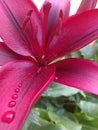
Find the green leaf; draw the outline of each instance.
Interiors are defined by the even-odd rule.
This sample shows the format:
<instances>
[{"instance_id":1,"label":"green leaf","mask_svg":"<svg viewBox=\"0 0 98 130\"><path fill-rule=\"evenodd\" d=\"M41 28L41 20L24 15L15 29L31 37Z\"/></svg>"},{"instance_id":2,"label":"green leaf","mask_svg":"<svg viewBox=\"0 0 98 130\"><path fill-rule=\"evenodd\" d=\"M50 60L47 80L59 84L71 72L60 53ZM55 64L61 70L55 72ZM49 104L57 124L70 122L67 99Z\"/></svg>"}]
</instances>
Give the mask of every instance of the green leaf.
<instances>
[{"instance_id":1,"label":"green leaf","mask_svg":"<svg viewBox=\"0 0 98 130\"><path fill-rule=\"evenodd\" d=\"M98 103L94 102L86 101L81 100L79 104L79 105L82 110L86 115L94 118L98 118Z\"/></svg>"},{"instance_id":2,"label":"green leaf","mask_svg":"<svg viewBox=\"0 0 98 130\"><path fill-rule=\"evenodd\" d=\"M80 50L79 50L75 52L73 52L70 56L70 57L74 58L78 57L76 58L83 58L83 56Z\"/></svg>"},{"instance_id":3,"label":"green leaf","mask_svg":"<svg viewBox=\"0 0 98 130\"><path fill-rule=\"evenodd\" d=\"M85 47L80 50L82 54L84 57L84 58L93 59L93 58L95 54L95 47L93 45L89 45Z\"/></svg>"},{"instance_id":4,"label":"green leaf","mask_svg":"<svg viewBox=\"0 0 98 130\"><path fill-rule=\"evenodd\" d=\"M55 113L49 111L48 114L49 112L49 116L50 118L55 124L62 125L64 126L65 130L81 130L81 126L82 127L78 122L71 121L73 120L68 119L68 117L64 116L60 116Z\"/></svg>"},{"instance_id":5,"label":"green leaf","mask_svg":"<svg viewBox=\"0 0 98 130\"><path fill-rule=\"evenodd\" d=\"M82 113L80 114L79 114L77 118L78 118L78 120L81 124L82 125L82 129L80 130L98 130L98 118L90 119L84 114Z\"/></svg>"},{"instance_id":6,"label":"green leaf","mask_svg":"<svg viewBox=\"0 0 98 130\"><path fill-rule=\"evenodd\" d=\"M51 123L47 120L49 120L48 113L46 110L37 108L34 108L32 112L30 114L24 126L23 130L33 130L31 129L35 130L39 130L41 127L49 125Z\"/></svg>"},{"instance_id":7,"label":"green leaf","mask_svg":"<svg viewBox=\"0 0 98 130\"><path fill-rule=\"evenodd\" d=\"M67 86L57 83L53 82L55 83L51 83L53 84L48 88L49 89L45 91L43 95L44 96L50 97L54 97L67 96L71 96L79 92L79 90L78 89Z\"/></svg>"},{"instance_id":8,"label":"green leaf","mask_svg":"<svg viewBox=\"0 0 98 130\"><path fill-rule=\"evenodd\" d=\"M50 124L44 127L40 127L42 128L38 130L68 130L66 129L65 129L63 125L56 125Z\"/></svg>"}]
</instances>

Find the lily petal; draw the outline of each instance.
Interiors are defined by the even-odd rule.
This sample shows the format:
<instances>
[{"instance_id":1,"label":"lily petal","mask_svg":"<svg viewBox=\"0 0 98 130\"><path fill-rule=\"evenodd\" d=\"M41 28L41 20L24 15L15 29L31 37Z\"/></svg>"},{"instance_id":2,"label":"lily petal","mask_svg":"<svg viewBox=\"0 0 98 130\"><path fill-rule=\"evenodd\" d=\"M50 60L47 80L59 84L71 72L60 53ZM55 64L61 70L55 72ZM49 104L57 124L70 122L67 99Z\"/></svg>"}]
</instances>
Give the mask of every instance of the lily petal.
<instances>
[{"instance_id":1,"label":"lily petal","mask_svg":"<svg viewBox=\"0 0 98 130\"><path fill-rule=\"evenodd\" d=\"M79 13L83 11L92 9L96 7L97 1L98 0L82 0L82 1L77 11L77 13Z\"/></svg>"},{"instance_id":2,"label":"lily petal","mask_svg":"<svg viewBox=\"0 0 98 130\"><path fill-rule=\"evenodd\" d=\"M30 56L35 54L35 48L33 48L33 45L39 46L35 44L37 43L32 43L33 41L31 37L35 36L32 34L34 31L35 29L35 34L36 32L36 27L34 28L34 26L32 24L32 20L35 19L34 21L38 22L36 24L40 21L37 19L38 13L36 6L30 1L32 0L0 0L0 35L6 44L14 51L19 54L27 56ZM33 19L32 17L32 13L35 17ZM37 26L39 26L38 24ZM41 38L41 35L40 36Z\"/></svg>"},{"instance_id":3,"label":"lily petal","mask_svg":"<svg viewBox=\"0 0 98 130\"><path fill-rule=\"evenodd\" d=\"M56 77L55 81L66 85L80 89L84 91L92 93L98 95L98 63L96 63L96 62L84 59L72 58L68 58L70 59L66 59L57 63L56 64L57 68Z\"/></svg>"},{"instance_id":4,"label":"lily petal","mask_svg":"<svg viewBox=\"0 0 98 130\"><path fill-rule=\"evenodd\" d=\"M85 11L87 12L80 13L76 15L69 17L68 20L63 23L60 34L56 36L54 31L53 34L52 34L50 39L49 40L46 51L47 59L50 60L54 60L56 58L61 57L77 50L85 46L97 38L98 38L98 9L94 9L96 10Z\"/></svg>"},{"instance_id":5,"label":"lily petal","mask_svg":"<svg viewBox=\"0 0 98 130\"><path fill-rule=\"evenodd\" d=\"M9 63L4 66L3 67L0 72L0 112L0 129L3 130L20 130L33 105L34 105L42 93L50 84L54 78L54 74L55 70L54 67L44 67L40 68L35 64L33 62L25 61L15 61Z\"/></svg>"},{"instance_id":6,"label":"lily petal","mask_svg":"<svg viewBox=\"0 0 98 130\"><path fill-rule=\"evenodd\" d=\"M70 6L70 0L62 0L62 2L59 0L49 0L49 1L51 4L51 8L49 14L48 21L47 34L47 38L48 38L50 34L53 30L58 22L60 15L60 11L62 11L63 17L65 19L69 16ZM46 3L48 0L45 0Z\"/></svg>"},{"instance_id":7,"label":"lily petal","mask_svg":"<svg viewBox=\"0 0 98 130\"><path fill-rule=\"evenodd\" d=\"M0 66L1 66L11 61L15 60L19 60L26 59L24 57L15 53L6 46L5 43L1 42L0 43Z\"/></svg>"}]
</instances>

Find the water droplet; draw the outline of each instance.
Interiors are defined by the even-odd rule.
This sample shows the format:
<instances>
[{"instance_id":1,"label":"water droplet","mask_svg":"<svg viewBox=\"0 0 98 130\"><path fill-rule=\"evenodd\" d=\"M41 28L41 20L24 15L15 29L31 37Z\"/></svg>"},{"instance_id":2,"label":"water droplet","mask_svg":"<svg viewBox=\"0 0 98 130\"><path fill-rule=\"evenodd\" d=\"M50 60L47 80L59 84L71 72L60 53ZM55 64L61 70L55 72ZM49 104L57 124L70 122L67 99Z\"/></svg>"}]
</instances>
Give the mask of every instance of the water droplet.
<instances>
[{"instance_id":1,"label":"water droplet","mask_svg":"<svg viewBox=\"0 0 98 130\"><path fill-rule=\"evenodd\" d=\"M58 80L58 77L55 77L55 80Z\"/></svg>"},{"instance_id":2,"label":"water droplet","mask_svg":"<svg viewBox=\"0 0 98 130\"><path fill-rule=\"evenodd\" d=\"M12 99L17 99L18 97L18 95L17 94L13 94L12 97Z\"/></svg>"},{"instance_id":3,"label":"water droplet","mask_svg":"<svg viewBox=\"0 0 98 130\"><path fill-rule=\"evenodd\" d=\"M15 91L17 93L21 90L18 88L16 88Z\"/></svg>"},{"instance_id":4,"label":"water droplet","mask_svg":"<svg viewBox=\"0 0 98 130\"><path fill-rule=\"evenodd\" d=\"M20 83L19 82L18 87L22 87L22 83Z\"/></svg>"},{"instance_id":5,"label":"water droplet","mask_svg":"<svg viewBox=\"0 0 98 130\"><path fill-rule=\"evenodd\" d=\"M4 113L1 118L3 122L10 123L12 122L15 117L15 112L13 111L8 111Z\"/></svg>"},{"instance_id":6,"label":"water droplet","mask_svg":"<svg viewBox=\"0 0 98 130\"><path fill-rule=\"evenodd\" d=\"M10 101L8 105L10 107L14 107L16 105L16 101Z\"/></svg>"}]
</instances>

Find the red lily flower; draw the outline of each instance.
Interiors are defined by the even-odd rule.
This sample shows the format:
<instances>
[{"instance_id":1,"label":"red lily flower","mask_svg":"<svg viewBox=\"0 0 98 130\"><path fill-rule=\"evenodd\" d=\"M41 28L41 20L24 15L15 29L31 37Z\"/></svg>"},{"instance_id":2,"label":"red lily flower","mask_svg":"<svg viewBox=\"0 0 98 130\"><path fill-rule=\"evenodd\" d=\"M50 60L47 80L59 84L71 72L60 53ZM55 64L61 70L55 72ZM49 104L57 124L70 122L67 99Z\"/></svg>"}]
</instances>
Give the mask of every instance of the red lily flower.
<instances>
[{"instance_id":1,"label":"red lily flower","mask_svg":"<svg viewBox=\"0 0 98 130\"><path fill-rule=\"evenodd\" d=\"M78 88L85 91L98 95L98 63L89 60L72 58L62 60L54 63L54 60L66 55L79 49L83 47L92 41L98 38L98 9L95 9L83 12L69 17L70 0L62 0L62 3L58 0L51 0L51 3L45 1L40 12L31 0L0 0L0 37L4 40L0 44L0 65L4 66L0 70L0 130L20 130L33 105L34 105L44 91L53 81ZM91 0L87 1L85 10L95 6ZM78 11L81 12L79 10L83 11L81 6ZM88 6L91 4L92 3L92 6Z\"/></svg>"}]
</instances>

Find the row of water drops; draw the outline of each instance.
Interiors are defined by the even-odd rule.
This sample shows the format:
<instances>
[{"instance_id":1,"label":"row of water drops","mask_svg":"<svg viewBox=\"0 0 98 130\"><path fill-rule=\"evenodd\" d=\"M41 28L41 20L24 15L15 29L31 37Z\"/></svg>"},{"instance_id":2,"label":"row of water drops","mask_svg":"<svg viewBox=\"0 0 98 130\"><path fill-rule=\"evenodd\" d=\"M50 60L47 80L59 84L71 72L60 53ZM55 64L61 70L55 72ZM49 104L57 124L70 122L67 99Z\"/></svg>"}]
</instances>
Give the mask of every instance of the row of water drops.
<instances>
[{"instance_id":1,"label":"row of water drops","mask_svg":"<svg viewBox=\"0 0 98 130\"><path fill-rule=\"evenodd\" d=\"M11 110L9 111L7 111L2 115L1 120L6 123L11 123L15 117L15 111ZM11 96L12 100L8 103L8 107L11 108L12 108L16 105L16 101L14 101L18 98L18 94L20 91L20 87L22 87L22 86L21 82L16 89L14 91L15 93Z\"/></svg>"}]
</instances>

